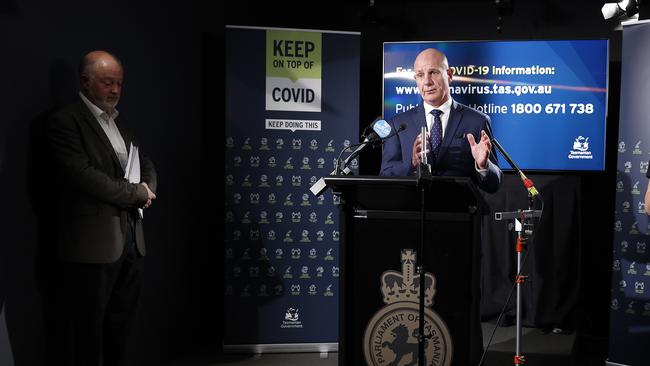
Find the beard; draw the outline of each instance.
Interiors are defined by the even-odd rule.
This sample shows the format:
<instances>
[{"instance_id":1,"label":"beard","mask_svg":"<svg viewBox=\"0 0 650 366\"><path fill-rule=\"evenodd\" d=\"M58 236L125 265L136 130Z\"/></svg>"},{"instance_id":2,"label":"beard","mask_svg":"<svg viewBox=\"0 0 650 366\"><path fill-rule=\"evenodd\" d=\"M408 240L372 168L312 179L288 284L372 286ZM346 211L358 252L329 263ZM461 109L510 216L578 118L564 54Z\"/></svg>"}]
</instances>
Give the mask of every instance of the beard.
<instances>
[{"instance_id":1,"label":"beard","mask_svg":"<svg viewBox=\"0 0 650 366\"><path fill-rule=\"evenodd\" d=\"M110 114L112 114L114 111L119 101L119 97L106 97L108 98L104 98L100 99L94 98L93 102L101 109Z\"/></svg>"}]
</instances>

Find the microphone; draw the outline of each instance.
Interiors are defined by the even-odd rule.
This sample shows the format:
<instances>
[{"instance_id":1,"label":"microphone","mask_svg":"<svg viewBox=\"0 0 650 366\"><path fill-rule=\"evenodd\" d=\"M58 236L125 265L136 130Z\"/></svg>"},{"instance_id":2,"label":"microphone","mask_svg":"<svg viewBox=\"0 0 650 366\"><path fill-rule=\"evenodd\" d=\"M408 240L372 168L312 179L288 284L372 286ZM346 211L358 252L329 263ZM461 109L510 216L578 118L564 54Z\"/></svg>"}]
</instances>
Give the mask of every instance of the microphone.
<instances>
[{"instance_id":1,"label":"microphone","mask_svg":"<svg viewBox=\"0 0 650 366\"><path fill-rule=\"evenodd\" d=\"M407 125L403 122L396 131L392 132L392 129L389 123L382 119L380 119L373 122L372 127L373 131L366 137L362 143L350 146L342 151L339 156L339 161L342 153L346 150L353 147L358 146L356 150L351 153L342 163L341 166L345 168L349 162L359 155L366 147L375 143L392 137L406 129Z\"/></svg>"},{"instance_id":2,"label":"microphone","mask_svg":"<svg viewBox=\"0 0 650 366\"><path fill-rule=\"evenodd\" d=\"M364 137L363 143L365 143L382 138L386 137L390 134L392 129L389 123L379 117L368 127L372 128L372 132L368 135Z\"/></svg>"},{"instance_id":3,"label":"microphone","mask_svg":"<svg viewBox=\"0 0 650 366\"><path fill-rule=\"evenodd\" d=\"M392 132L385 137L383 137L376 141L382 140L382 141L390 138L398 134L403 131L407 128L407 124L402 122L397 130ZM390 125L388 125L389 130L390 129ZM372 142L377 142L375 141L374 141Z\"/></svg>"},{"instance_id":4,"label":"microphone","mask_svg":"<svg viewBox=\"0 0 650 366\"><path fill-rule=\"evenodd\" d=\"M539 195L539 193L535 187L533 182L531 179L527 178L525 174L521 171L510 157L505 150L498 142L495 138L492 138L491 141L494 146L499 150L506 160L519 175L522 181L524 186L532 197Z\"/></svg>"},{"instance_id":5,"label":"microphone","mask_svg":"<svg viewBox=\"0 0 650 366\"><path fill-rule=\"evenodd\" d=\"M389 123L382 119L377 119L371 124L373 131L369 135L365 137L363 143L352 145L342 150L337 160L337 167L329 175L336 175L340 172L345 175L350 174L351 171L347 165L352 159L359 155L359 153L369 145L371 145L376 142L391 138L407 128L406 124L402 123L396 131L391 132L392 129ZM322 176L317 182L313 184L310 190L315 196L319 196L328 188ZM345 161L341 162L340 158L343 152L351 148L358 146L358 147Z\"/></svg>"}]
</instances>

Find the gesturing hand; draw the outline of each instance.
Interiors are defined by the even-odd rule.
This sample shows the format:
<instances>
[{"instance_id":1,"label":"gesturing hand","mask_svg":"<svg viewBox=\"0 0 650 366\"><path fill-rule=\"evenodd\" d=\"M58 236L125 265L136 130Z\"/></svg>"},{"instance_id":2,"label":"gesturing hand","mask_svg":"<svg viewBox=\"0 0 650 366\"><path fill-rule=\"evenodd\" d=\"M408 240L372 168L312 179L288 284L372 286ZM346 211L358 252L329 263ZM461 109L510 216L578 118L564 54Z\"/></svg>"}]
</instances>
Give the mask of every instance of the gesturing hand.
<instances>
[{"instance_id":1,"label":"gesturing hand","mask_svg":"<svg viewBox=\"0 0 650 366\"><path fill-rule=\"evenodd\" d=\"M490 139L484 130L481 130L481 137L478 143L475 141L474 136L470 133L467 134L467 139L470 145L472 155L476 163L478 169L486 169L488 164L488 160L491 149L491 144Z\"/></svg>"}]
</instances>

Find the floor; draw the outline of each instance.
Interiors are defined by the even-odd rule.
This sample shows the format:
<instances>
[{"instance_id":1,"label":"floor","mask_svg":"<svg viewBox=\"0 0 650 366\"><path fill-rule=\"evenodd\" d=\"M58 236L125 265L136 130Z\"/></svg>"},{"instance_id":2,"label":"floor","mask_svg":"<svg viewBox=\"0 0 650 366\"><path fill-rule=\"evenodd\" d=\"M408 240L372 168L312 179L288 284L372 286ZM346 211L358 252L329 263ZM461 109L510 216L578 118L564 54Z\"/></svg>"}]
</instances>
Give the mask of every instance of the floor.
<instances>
[{"instance_id":1,"label":"floor","mask_svg":"<svg viewBox=\"0 0 650 366\"><path fill-rule=\"evenodd\" d=\"M192 358L166 364L164 366L202 366L223 365L242 366L246 365L257 366L296 366L300 365L333 366L338 364L338 353L331 353L323 358L319 354L313 353L294 353L292 354L275 354L253 355L221 355L211 359L199 358Z\"/></svg>"},{"instance_id":2,"label":"floor","mask_svg":"<svg viewBox=\"0 0 650 366\"><path fill-rule=\"evenodd\" d=\"M575 334L557 334L533 328L523 328L522 347L523 353L526 357L526 365L531 366L569 366L604 366L604 360L585 354L574 354ZM338 353L325 354L311 353L293 353L291 354L269 354L255 355L245 354L195 355L164 364L164 366L206 366L223 365L242 366L246 365L255 366L333 366L338 364ZM484 366L512 365L515 348L515 337L516 331L514 326L497 328L494 339L485 359ZM494 328L493 324L483 322L483 330L484 344L486 344Z\"/></svg>"}]
</instances>

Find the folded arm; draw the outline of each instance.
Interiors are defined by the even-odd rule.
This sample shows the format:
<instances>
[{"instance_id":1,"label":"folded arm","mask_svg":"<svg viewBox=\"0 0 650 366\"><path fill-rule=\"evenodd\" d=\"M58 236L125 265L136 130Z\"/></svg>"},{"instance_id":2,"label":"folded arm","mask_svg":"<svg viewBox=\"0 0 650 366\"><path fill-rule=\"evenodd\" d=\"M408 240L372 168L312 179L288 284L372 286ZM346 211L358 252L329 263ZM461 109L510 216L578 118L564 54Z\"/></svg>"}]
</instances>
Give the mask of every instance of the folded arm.
<instances>
[{"instance_id":1,"label":"folded arm","mask_svg":"<svg viewBox=\"0 0 650 366\"><path fill-rule=\"evenodd\" d=\"M125 180L112 177L103 171L92 165L85 146L85 142L81 135L80 128L76 123L75 119L69 116L62 116L58 115L50 120L47 129L47 141L50 154L64 183L101 201L112 204L122 208L143 207L149 199L148 191L145 185L129 183ZM151 173L147 173L147 178L151 180ZM153 180L155 190L155 172Z\"/></svg>"}]
</instances>

